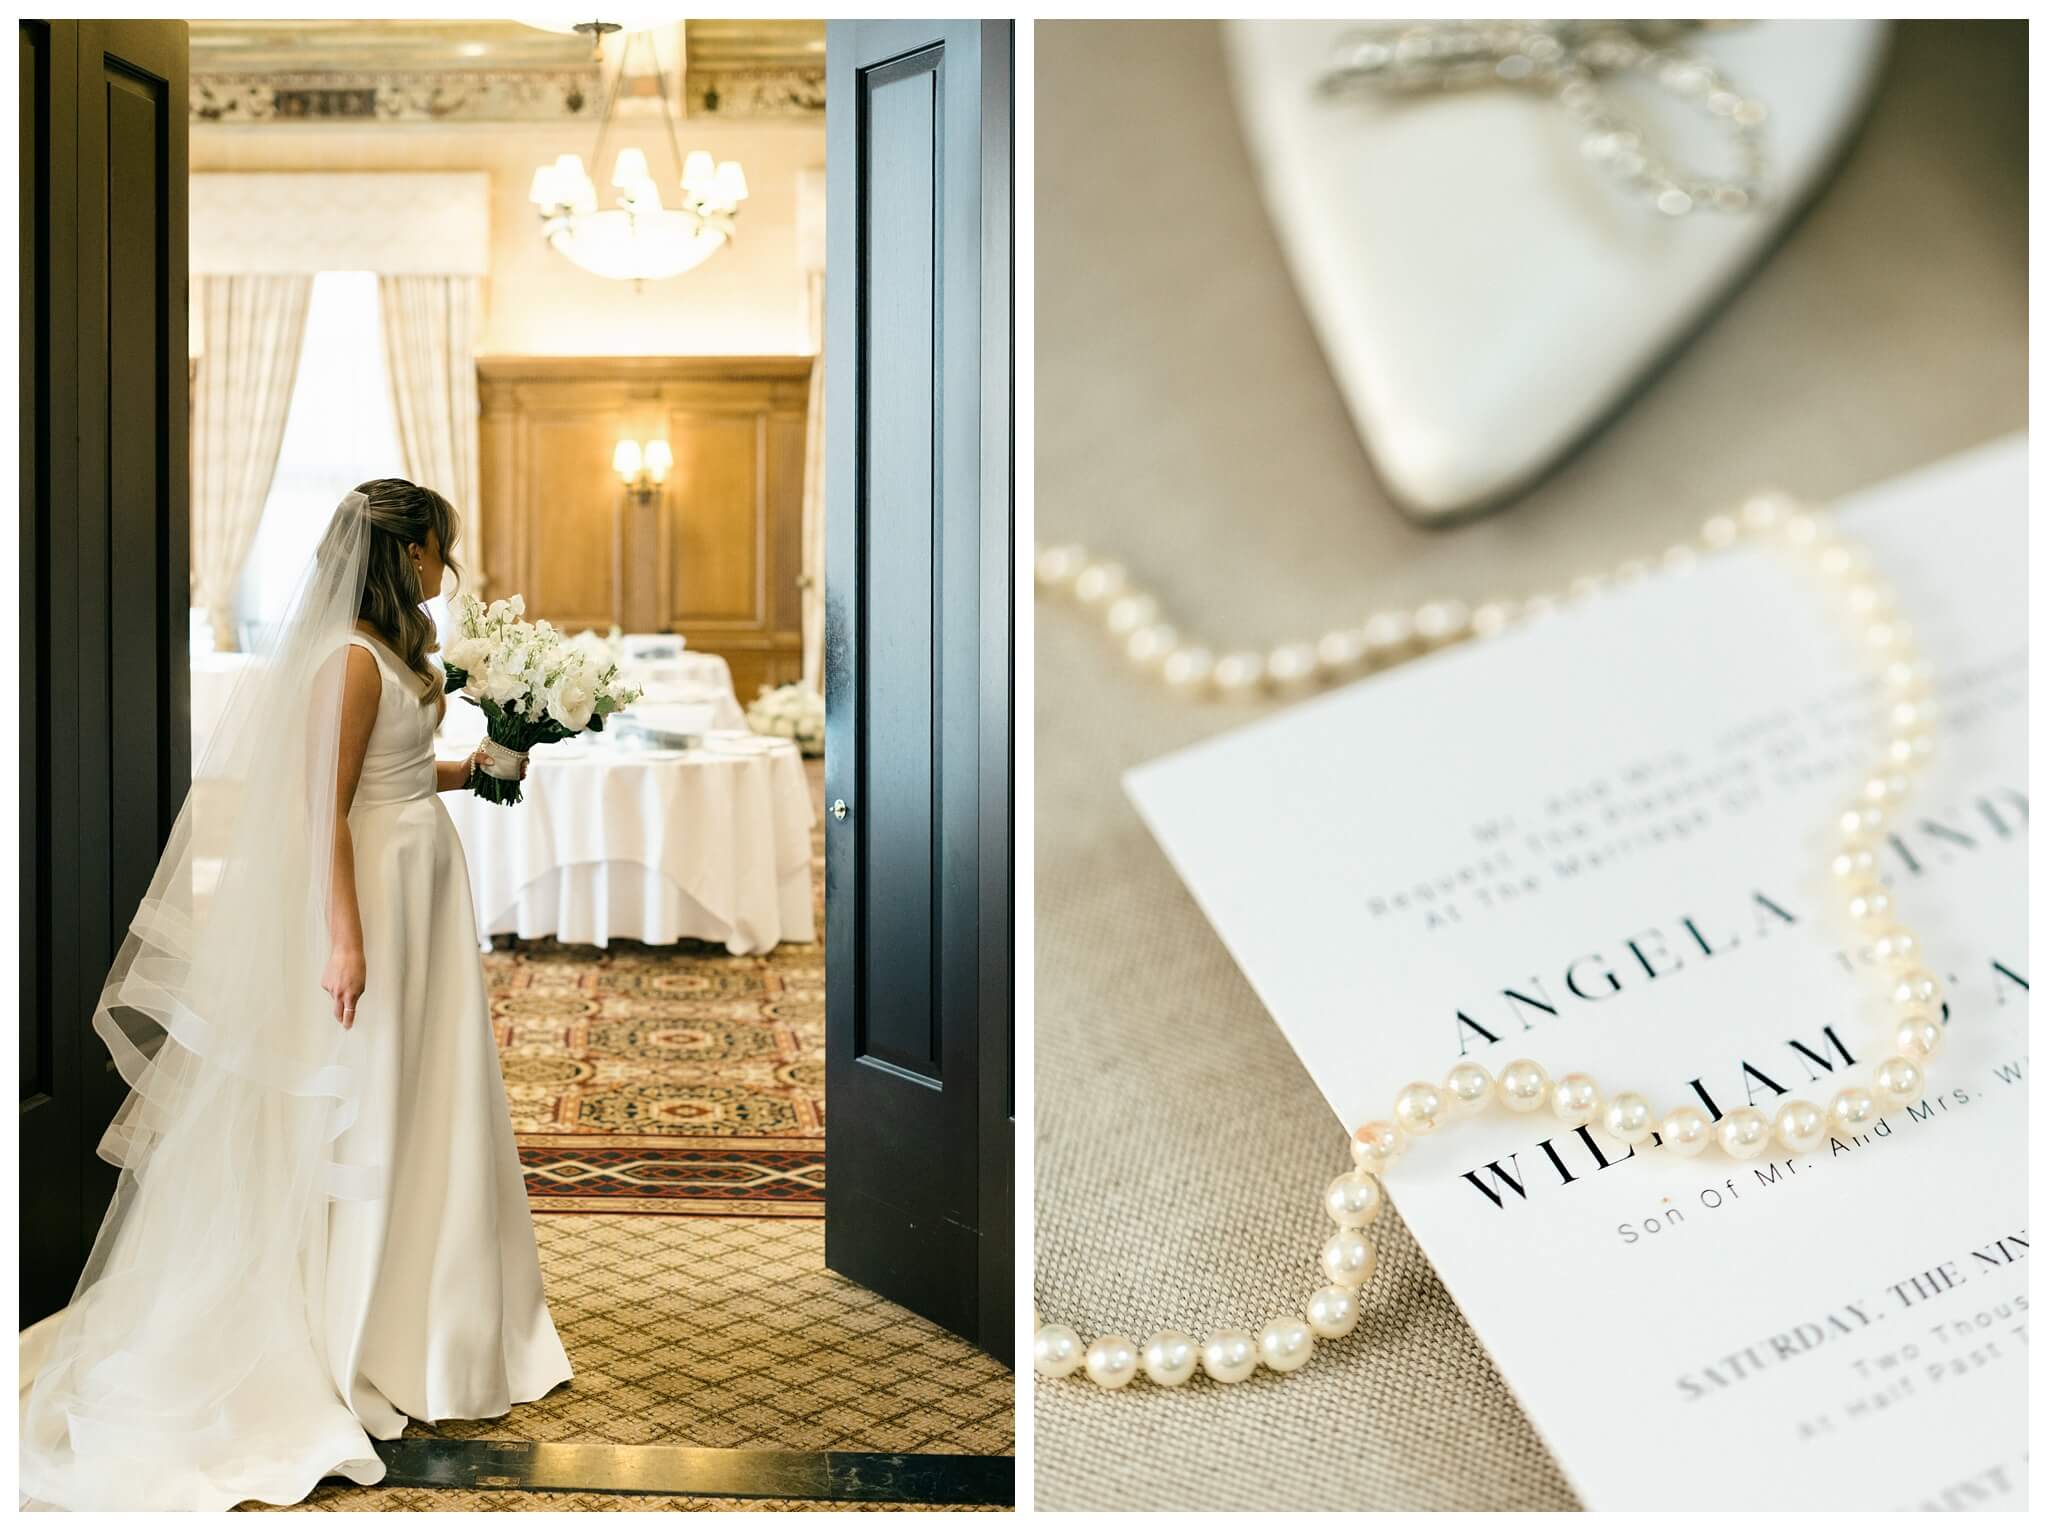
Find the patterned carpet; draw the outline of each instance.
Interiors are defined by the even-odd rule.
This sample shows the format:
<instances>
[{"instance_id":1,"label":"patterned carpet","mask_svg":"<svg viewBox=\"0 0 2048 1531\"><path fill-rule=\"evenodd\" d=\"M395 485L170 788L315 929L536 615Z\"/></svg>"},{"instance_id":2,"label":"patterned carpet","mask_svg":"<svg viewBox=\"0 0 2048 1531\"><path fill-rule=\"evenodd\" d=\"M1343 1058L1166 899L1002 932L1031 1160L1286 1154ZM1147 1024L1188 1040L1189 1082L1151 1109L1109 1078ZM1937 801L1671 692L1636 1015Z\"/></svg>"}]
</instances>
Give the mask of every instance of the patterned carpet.
<instances>
[{"instance_id":1,"label":"patterned carpet","mask_svg":"<svg viewBox=\"0 0 2048 1531\"><path fill-rule=\"evenodd\" d=\"M508 939L484 959L493 1021L532 1203L536 1211L819 1217L823 1214L824 968L823 943L783 946L763 956L733 956L717 945L693 942L658 949L624 941L607 949ZM823 932L823 813L813 830L813 883L819 932ZM822 795L822 761L805 762L815 799Z\"/></svg>"},{"instance_id":2,"label":"patterned carpet","mask_svg":"<svg viewBox=\"0 0 2048 1531\"><path fill-rule=\"evenodd\" d=\"M450 1421L411 1432L459 1438L678 1444L709 1447L999 1454L1013 1447L1013 1379L1007 1369L966 1342L825 1268L821 1221L741 1218L654 1219L587 1214L536 1220L550 1307L577 1375L569 1385L496 1421Z\"/></svg>"},{"instance_id":3,"label":"patterned carpet","mask_svg":"<svg viewBox=\"0 0 2048 1531\"><path fill-rule=\"evenodd\" d=\"M499 1419L411 1426L411 1436L822 1451L1010 1453L1014 1448L1014 1379L1009 1371L965 1342L823 1268L823 1224L810 1220L585 1215L536 1220L550 1306L577 1375L568 1385ZM819 1508L798 1502L328 1487L300 1508L329 1510L444 1508L489 1509Z\"/></svg>"}]
</instances>

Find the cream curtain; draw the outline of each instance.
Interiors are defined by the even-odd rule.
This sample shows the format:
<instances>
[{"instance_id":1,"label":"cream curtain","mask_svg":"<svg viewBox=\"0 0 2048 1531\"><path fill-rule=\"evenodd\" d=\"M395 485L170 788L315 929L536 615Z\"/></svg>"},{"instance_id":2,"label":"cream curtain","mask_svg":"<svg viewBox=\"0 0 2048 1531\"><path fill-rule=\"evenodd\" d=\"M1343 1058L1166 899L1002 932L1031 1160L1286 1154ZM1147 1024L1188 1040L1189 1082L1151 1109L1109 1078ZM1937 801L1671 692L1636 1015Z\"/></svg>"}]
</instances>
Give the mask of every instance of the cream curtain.
<instances>
[{"instance_id":1,"label":"cream curtain","mask_svg":"<svg viewBox=\"0 0 2048 1531\"><path fill-rule=\"evenodd\" d=\"M382 275L378 281L384 352L406 475L450 499L463 521L458 553L465 589L481 592L486 586L478 485L478 395L476 379L475 340L480 302L479 279L463 275Z\"/></svg>"},{"instance_id":2,"label":"cream curtain","mask_svg":"<svg viewBox=\"0 0 2048 1531\"><path fill-rule=\"evenodd\" d=\"M825 412L823 336L824 273L812 270L807 277L811 337L815 357L809 380L802 507L802 604L803 680L812 691L823 694L825 519L824 452Z\"/></svg>"},{"instance_id":3,"label":"cream curtain","mask_svg":"<svg viewBox=\"0 0 2048 1531\"><path fill-rule=\"evenodd\" d=\"M195 601L206 609L220 651L235 648L234 595L236 581L257 529L275 472L296 375L312 284L311 275L252 275L199 276L191 279L203 342L195 368L191 458L190 538Z\"/></svg>"}]
</instances>

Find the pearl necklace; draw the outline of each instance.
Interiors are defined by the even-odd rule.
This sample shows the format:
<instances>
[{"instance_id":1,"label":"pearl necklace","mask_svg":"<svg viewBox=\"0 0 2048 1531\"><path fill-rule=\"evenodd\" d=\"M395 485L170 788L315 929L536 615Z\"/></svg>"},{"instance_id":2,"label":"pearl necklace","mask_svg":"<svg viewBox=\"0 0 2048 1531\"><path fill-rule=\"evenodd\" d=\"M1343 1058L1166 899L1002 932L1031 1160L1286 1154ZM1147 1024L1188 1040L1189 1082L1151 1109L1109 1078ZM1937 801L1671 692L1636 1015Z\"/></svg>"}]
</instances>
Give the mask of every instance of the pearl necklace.
<instances>
[{"instance_id":1,"label":"pearl necklace","mask_svg":"<svg viewBox=\"0 0 2048 1531\"><path fill-rule=\"evenodd\" d=\"M1846 1085L1826 1103L1787 1099L1772 1116L1747 1107L1714 1118L1687 1104L1659 1115L1645 1095L1627 1090L1609 1094L1585 1072L1552 1076L1534 1059L1516 1059L1495 1076L1475 1061L1460 1061L1438 1082L1411 1082L1396 1095L1389 1118L1365 1122L1350 1135L1353 1169L1335 1177L1322 1196L1335 1229L1318 1254L1324 1284L1298 1313L1274 1318L1257 1332L1220 1328L1201 1341L1172 1329L1155 1333L1142 1346L1117 1333L1085 1342L1071 1326L1035 1322L1034 1370L1053 1379L1081 1372L1104 1389L1120 1388L1142 1372L1160 1386L1179 1386L1200 1370L1219 1383L1243 1382L1262 1365L1276 1373L1294 1372L1310 1359L1316 1340L1342 1339L1360 1321L1360 1291L1376 1268L1376 1250L1366 1231L1384 1205L1379 1176L1411 1143L1496 1105L1515 1114L1549 1110L1567 1129L1593 1125L1632 1149L1655 1138L1670 1153L1692 1158L1712 1147L1736 1160L1754 1160L1776 1144L1788 1152L1812 1152L1834 1134L1864 1131L1890 1106L1921 1098L1927 1064L1944 1038L1941 984L1920 962L1920 939L1895 917L1890 894L1877 878L1877 840L1910 793L1910 776L1931 757L1933 712L1928 675L1891 593L1862 549L1840 537L1824 516L1769 493L1705 522L1698 544L1680 544L1662 556L1671 568L1750 537L1792 554L1830 595L1874 668L1884 702L1887 737L1878 765L1840 817L1830 868L1846 918L1886 976L1891 1046L1865 1086ZM1410 612L1380 612L1358 628L1334 629L1317 641L1214 656L1162 620L1158 600L1132 586L1122 567L1067 544L1036 552L1037 584L1099 614L1133 663L1187 696L1242 698L1327 684L1465 639L1482 638L1555 609L1555 597L1489 602L1471 611L1456 601L1430 601ZM1583 599L1607 582L1596 575L1572 582L1570 596ZM1618 567L1613 579L1638 580L1649 567L1637 560Z\"/></svg>"}]
</instances>

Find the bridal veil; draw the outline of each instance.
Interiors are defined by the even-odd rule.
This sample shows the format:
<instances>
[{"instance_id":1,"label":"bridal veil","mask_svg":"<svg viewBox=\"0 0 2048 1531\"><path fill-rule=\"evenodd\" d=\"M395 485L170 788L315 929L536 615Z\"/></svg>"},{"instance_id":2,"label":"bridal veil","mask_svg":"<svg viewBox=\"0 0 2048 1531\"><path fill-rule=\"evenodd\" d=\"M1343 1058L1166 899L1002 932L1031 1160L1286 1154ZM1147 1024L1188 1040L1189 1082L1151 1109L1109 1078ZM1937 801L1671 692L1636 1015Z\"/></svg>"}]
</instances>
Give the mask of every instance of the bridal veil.
<instances>
[{"instance_id":1,"label":"bridal veil","mask_svg":"<svg viewBox=\"0 0 2048 1531\"><path fill-rule=\"evenodd\" d=\"M331 1373L320 1325L328 1201L378 1195L379 1167L338 1163L333 1148L359 1107L350 1043L323 991L342 680L364 582L370 530L360 493L338 506L280 627L239 679L101 993L93 1022L130 1090L98 1148L120 1170L116 1191L70 1305L60 1317L22 1409L20 1491L26 1500L73 1508L221 1508L221 1494L293 1503L330 1473L373 1483L384 1470Z\"/></svg>"}]
</instances>

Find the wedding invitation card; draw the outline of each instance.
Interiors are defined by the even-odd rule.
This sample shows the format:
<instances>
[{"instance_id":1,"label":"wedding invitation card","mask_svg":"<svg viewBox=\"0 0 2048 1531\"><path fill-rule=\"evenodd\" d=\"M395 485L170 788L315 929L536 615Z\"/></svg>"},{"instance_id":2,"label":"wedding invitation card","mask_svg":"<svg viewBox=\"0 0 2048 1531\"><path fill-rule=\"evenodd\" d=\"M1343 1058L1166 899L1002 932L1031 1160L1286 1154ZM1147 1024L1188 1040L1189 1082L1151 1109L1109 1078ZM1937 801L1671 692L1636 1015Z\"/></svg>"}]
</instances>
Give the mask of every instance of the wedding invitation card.
<instances>
[{"instance_id":1,"label":"wedding invitation card","mask_svg":"<svg viewBox=\"0 0 2048 1531\"><path fill-rule=\"evenodd\" d=\"M1331 1174L1346 1166L1342 1135L1463 1057L1497 1072L1518 1057L1713 1114L1800 1097L1821 1103L1892 1050L1872 957L1849 936L1827 869L1835 823L1879 753L1876 689L1814 581L1782 552L1745 547L1604 595L1505 635L1421 659L1130 773L1131 797L1332 1106ZM1588 1508L2014 1509L2025 1506L2028 1311L2027 491L2024 441L2010 440L1940 464L1832 507L1893 583L1936 679L1938 754L1882 855L1884 879L1947 989L1947 1036L1922 1099L1811 1152L1690 1158L1498 1108L1414 1142L1384 1177L1389 1195ZM1375 1296L1366 1288L1366 1322L1344 1345L1372 1345Z\"/></svg>"}]
</instances>

